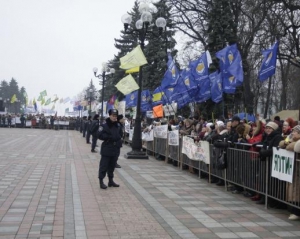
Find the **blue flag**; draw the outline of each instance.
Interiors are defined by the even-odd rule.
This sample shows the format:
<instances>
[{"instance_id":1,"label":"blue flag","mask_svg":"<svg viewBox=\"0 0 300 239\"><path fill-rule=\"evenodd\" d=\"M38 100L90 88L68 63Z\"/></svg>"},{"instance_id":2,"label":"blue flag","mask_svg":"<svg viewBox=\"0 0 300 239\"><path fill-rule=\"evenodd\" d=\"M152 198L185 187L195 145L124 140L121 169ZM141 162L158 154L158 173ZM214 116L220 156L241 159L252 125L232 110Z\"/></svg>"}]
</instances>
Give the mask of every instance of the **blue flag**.
<instances>
[{"instance_id":1,"label":"blue flag","mask_svg":"<svg viewBox=\"0 0 300 239\"><path fill-rule=\"evenodd\" d=\"M196 92L195 102L196 102L200 103L205 101L211 98L211 85L209 77L207 78L202 79L198 85L197 94Z\"/></svg>"},{"instance_id":2,"label":"blue flag","mask_svg":"<svg viewBox=\"0 0 300 239\"><path fill-rule=\"evenodd\" d=\"M126 104L126 108L128 108L135 107L137 104L138 90L135 91L130 93L131 94L126 95L125 100Z\"/></svg>"},{"instance_id":3,"label":"blue flag","mask_svg":"<svg viewBox=\"0 0 300 239\"><path fill-rule=\"evenodd\" d=\"M177 84L174 88L174 92L172 96L171 95L172 101L173 101L177 94L181 94L184 92L189 95L190 99L191 102L195 101L192 99L195 97L197 90L197 83L194 78L191 68L185 68L181 73Z\"/></svg>"},{"instance_id":4,"label":"blue flag","mask_svg":"<svg viewBox=\"0 0 300 239\"><path fill-rule=\"evenodd\" d=\"M241 61L241 57L236 44L232 44L234 45L227 46L221 50L216 53L216 57L221 61L219 61L223 84L223 91L226 93L234 93L236 89L236 87L242 84L243 80L243 71Z\"/></svg>"},{"instance_id":5,"label":"blue flag","mask_svg":"<svg viewBox=\"0 0 300 239\"><path fill-rule=\"evenodd\" d=\"M237 48L235 43L234 45L236 49L234 57L233 55L234 58L231 63L227 70L229 71L230 76L234 76L234 77L236 81L236 86L239 86L243 83L244 79L244 74L243 70L242 59L240 53Z\"/></svg>"},{"instance_id":6,"label":"blue flag","mask_svg":"<svg viewBox=\"0 0 300 239\"><path fill-rule=\"evenodd\" d=\"M278 51L279 42L278 41L270 48L261 52L264 58L259 72L259 80L262 82L266 80L270 77L275 74L276 68L277 51Z\"/></svg>"},{"instance_id":7,"label":"blue flag","mask_svg":"<svg viewBox=\"0 0 300 239\"><path fill-rule=\"evenodd\" d=\"M174 60L172 58L171 54L168 54L168 60L167 64L168 68L164 75L163 79L161 83L161 84L162 89L166 89L164 88L175 86L179 77L179 71L175 64Z\"/></svg>"},{"instance_id":8,"label":"blue flag","mask_svg":"<svg viewBox=\"0 0 300 239\"><path fill-rule=\"evenodd\" d=\"M176 94L176 90L175 87L169 87L164 90L164 94L162 98L163 102L163 105L167 104L171 104L172 100L172 96Z\"/></svg>"},{"instance_id":9,"label":"blue flag","mask_svg":"<svg viewBox=\"0 0 300 239\"><path fill-rule=\"evenodd\" d=\"M197 60L191 62L190 65L195 81L199 82L203 79L205 79L209 77L209 67L207 59L207 55L205 51Z\"/></svg>"},{"instance_id":10,"label":"blue flag","mask_svg":"<svg viewBox=\"0 0 300 239\"><path fill-rule=\"evenodd\" d=\"M221 73L215 72L209 75L209 76L211 84L211 98L213 102L218 103L223 99L222 97L223 93L222 84Z\"/></svg>"},{"instance_id":11,"label":"blue flag","mask_svg":"<svg viewBox=\"0 0 300 239\"><path fill-rule=\"evenodd\" d=\"M149 90L143 90L141 93L141 112L145 112L149 110L152 110L152 106L151 101L152 101L151 97L152 98L151 94Z\"/></svg>"}]
</instances>

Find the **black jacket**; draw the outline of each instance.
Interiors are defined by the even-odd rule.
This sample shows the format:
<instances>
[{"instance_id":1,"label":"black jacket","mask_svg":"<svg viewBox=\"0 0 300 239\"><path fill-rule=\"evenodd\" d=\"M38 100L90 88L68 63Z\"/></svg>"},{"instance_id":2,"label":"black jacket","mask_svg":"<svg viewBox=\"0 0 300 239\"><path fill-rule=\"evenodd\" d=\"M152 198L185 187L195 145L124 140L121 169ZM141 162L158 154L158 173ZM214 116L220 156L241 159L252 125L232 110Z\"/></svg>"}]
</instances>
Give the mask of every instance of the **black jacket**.
<instances>
[{"instance_id":1,"label":"black jacket","mask_svg":"<svg viewBox=\"0 0 300 239\"><path fill-rule=\"evenodd\" d=\"M101 125L99 128L98 134L98 138L103 141L101 145L101 155L110 156L115 156L119 155L120 151L121 146L122 148L122 134L123 136L122 128L121 124L117 122L112 122L109 117L108 119L107 117L106 122L106 123Z\"/></svg>"},{"instance_id":2,"label":"black jacket","mask_svg":"<svg viewBox=\"0 0 300 239\"><path fill-rule=\"evenodd\" d=\"M99 120L96 119L92 121L90 125L89 130L91 134L96 134L98 132L99 126Z\"/></svg>"},{"instance_id":3,"label":"black jacket","mask_svg":"<svg viewBox=\"0 0 300 239\"><path fill-rule=\"evenodd\" d=\"M265 161L267 157L271 158L273 154L273 147L278 147L280 141L283 139L280 133L281 132L274 130L276 131L274 131L268 135L266 137L263 142L263 146L259 153L261 161Z\"/></svg>"}]
</instances>

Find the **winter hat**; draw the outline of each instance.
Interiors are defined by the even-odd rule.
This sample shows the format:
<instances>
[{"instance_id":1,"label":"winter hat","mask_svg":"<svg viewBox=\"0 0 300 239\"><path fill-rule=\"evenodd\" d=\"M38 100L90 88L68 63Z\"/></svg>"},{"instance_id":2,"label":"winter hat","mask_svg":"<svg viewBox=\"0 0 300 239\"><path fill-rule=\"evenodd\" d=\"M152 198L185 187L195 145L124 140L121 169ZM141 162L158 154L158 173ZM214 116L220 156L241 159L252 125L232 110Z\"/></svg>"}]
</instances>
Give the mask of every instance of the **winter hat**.
<instances>
[{"instance_id":1,"label":"winter hat","mask_svg":"<svg viewBox=\"0 0 300 239\"><path fill-rule=\"evenodd\" d=\"M292 129L299 132L300 134L300 125L297 125Z\"/></svg>"},{"instance_id":2,"label":"winter hat","mask_svg":"<svg viewBox=\"0 0 300 239\"><path fill-rule=\"evenodd\" d=\"M233 116L231 121L234 122L232 121L236 121L240 122L240 117L236 116Z\"/></svg>"},{"instance_id":3,"label":"winter hat","mask_svg":"<svg viewBox=\"0 0 300 239\"><path fill-rule=\"evenodd\" d=\"M277 130L278 129L278 125L274 122L270 121L271 122L267 123L266 127L269 127L273 129L273 130Z\"/></svg>"},{"instance_id":4,"label":"winter hat","mask_svg":"<svg viewBox=\"0 0 300 239\"><path fill-rule=\"evenodd\" d=\"M222 121L218 121L215 123L219 126L217 127L221 127L224 126L224 122Z\"/></svg>"},{"instance_id":5,"label":"winter hat","mask_svg":"<svg viewBox=\"0 0 300 239\"><path fill-rule=\"evenodd\" d=\"M207 128L211 128L209 127L213 125L213 123L207 123L206 126Z\"/></svg>"}]
</instances>

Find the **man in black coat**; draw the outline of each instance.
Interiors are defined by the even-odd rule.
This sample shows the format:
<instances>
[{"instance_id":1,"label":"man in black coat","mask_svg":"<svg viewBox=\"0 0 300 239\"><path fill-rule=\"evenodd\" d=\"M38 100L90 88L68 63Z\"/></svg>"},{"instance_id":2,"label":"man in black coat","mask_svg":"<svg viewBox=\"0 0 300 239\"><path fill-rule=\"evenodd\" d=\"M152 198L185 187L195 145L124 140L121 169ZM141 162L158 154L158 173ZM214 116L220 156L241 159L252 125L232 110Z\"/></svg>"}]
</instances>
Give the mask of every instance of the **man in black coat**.
<instances>
[{"instance_id":1,"label":"man in black coat","mask_svg":"<svg viewBox=\"0 0 300 239\"><path fill-rule=\"evenodd\" d=\"M90 133L92 136L91 152L96 153L95 147L96 147L98 137L99 121L99 114L95 114L93 118L93 120L90 126Z\"/></svg>"},{"instance_id":2,"label":"man in black coat","mask_svg":"<svg viewBox=\"0 0 300 239\"><path fill-rule=\"evenodd\" d=\"M120 186L113 181L114 171L118 157L120 153L120 149L122 146L122 128L120 124L117 120L118 115L118 111L115 109L109 109L109 118L107 118L105 123L101 125L99 129L98 134L99 139L103 141L101 145L101 158L99 166L99 171L98 175L101 189L106 189L107 187L103 181L107 173L109 180L108 187L119 187Z\"/></svg>"},{"instance_id":3,"label":"man in black coat","mask_svg":"<svg viewBox=\"0 0 300 239\"><path fill-rule=\"evenodd\" d=\"M89 144L90 144L90 138L91 132L90 134L90 129L92 122L92 116L88 116L86 123L85 121L86 136L86 143Z\"/></svg>"}]
</instances>

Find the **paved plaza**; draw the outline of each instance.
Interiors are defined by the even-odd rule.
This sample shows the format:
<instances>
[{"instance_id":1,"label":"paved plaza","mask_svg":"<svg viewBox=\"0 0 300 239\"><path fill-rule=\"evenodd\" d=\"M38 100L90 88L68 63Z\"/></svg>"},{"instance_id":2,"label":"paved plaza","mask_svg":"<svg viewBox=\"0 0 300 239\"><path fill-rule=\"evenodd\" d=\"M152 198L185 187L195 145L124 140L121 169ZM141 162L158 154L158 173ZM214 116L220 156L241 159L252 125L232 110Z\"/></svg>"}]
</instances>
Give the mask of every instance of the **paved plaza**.
<instances>
[{"instance_id":1,"label":"paved plaza","mask_svg":"<svg viewBox=\"0 0 300 239\"><path fill-rule=\"evenodd\" d=\"M176 167L151 157L147 160L140 160L124 159L123 154L131 149L127 145L123 147L119 162L122 168L116 169L115 181L120 184L120 188L109 188L105 190L100 190L97 175L100 155L91 153L90 148L78 131L29 129L0 128L0 238L58 238L83 239L87 238L104 239L123 239L157 238L161 239L174 238L211 238L300 238L300 221L288 221L288 211L271 209L267 210L263 206L258 205L241 195L236 195L225 191L223 187L208 184L206 179L199 179L194 175L186 171L181 171Z\"/></svg>"}]
</instances>

